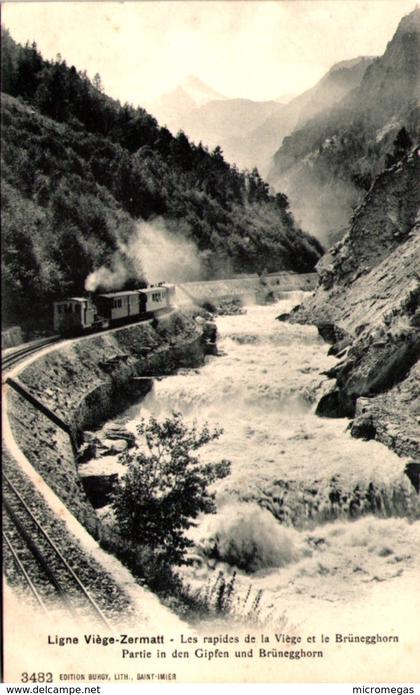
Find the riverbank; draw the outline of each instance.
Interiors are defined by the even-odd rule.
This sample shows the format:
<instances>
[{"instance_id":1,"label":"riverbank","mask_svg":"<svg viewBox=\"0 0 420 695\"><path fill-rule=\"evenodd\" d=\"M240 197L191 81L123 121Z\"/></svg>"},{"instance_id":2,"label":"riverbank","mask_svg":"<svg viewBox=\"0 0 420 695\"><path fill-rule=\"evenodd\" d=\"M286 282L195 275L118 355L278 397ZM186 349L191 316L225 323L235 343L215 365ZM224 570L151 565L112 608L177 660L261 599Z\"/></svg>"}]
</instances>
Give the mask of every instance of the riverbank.
<instances>
[{"instance_id":1,"label":"riverbank","mask_svg":"<svg viewBox=\"0 0 420 695\"><path fill-rule=\"evenodd\" d=\"M376 438L404 457L409 456L420 463L420 442L418 385L420 374L418 360L420 348L416 309L418 298L417 264L420 252L420 239L418 235L398 249L367 275L357 279L349 286L339 286L331 290L321 286L314 295L289 317L292 322L315 324L321 333L332 345L332 352L339 355L340 360L328 374L336 379L336 386L319 401L318 414L329 417L353 417L352 434L368 439Z\"/></svg>"},{"instance_id":2,"label":"riverbank","mask_svg":"<svg viewBox=\"0 0 420 695\"><path fill-rule=\"evenodd\" d=\"M378 177L363 204L355 213L347 236L327 253L318 265L320 284L315 293L287 318L292 322L316 325L321 335L332 344L331 351L341 359L328 374L336 379L336 385L319 403L318 414L329 417L349 417L353 419L352 432L354 436L378 440L402 456L409 456L417 467L417 481L420 467L420 403L418 387L420 372L418 361L420 354L420 318L419 307L420 289L418 269L420 254L420 227L417 215L420 198L418 183L420 164L416 152Z\"/></svg>"}]
</instances>

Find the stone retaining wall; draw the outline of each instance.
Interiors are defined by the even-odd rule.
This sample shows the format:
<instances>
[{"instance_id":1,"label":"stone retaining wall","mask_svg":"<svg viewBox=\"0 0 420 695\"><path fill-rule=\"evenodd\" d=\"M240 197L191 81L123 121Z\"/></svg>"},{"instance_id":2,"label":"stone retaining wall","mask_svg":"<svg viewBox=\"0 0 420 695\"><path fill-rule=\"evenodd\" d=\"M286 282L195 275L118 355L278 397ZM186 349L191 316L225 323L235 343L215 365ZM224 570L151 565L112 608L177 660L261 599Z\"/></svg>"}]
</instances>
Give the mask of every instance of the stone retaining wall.
<instances>
[{"instance_id":1,"label":"stone retaining wall","mask_svg":"<svg viewBox=\"0 0 420 695\"><path fill-rule=\"evenodd\" d=\"M96 427L134 402L138 401L151 387L151 380L134 378L140 376L170 374L180 367L198 366L203 362L205 347L201 330L192 319L175 312L164 318L160 318L156 326L146 323L132 325L101 334L67 342L36 360L19 374L19 380L33 397L47 407L42 411L16 391L9 389L8 400L8 414L13 434L19 446L34 467L82 524L96 537L98 536L98 520L79 480L71 437L46 414L49 409L70 426L75 440L80 440L81 430Z\"/></svg>"}]
</instances>

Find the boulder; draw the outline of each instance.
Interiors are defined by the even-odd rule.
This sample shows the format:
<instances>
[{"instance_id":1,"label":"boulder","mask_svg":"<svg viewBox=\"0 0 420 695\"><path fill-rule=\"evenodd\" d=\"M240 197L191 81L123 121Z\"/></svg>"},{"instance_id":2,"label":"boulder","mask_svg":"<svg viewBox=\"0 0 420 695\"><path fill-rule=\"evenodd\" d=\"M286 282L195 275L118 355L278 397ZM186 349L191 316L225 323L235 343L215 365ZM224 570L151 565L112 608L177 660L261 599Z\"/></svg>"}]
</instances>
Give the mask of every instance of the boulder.
<instances>
[{"instance_id":1,"label":"boulder","mask_svg":"<svg viewBox=\"0 0 420 695\"><path fill-rule=\"evenodd\" d=\"M334 388L333 390L323 396L318 403L316 410L316 415L323 417L338 418L353 417L355 410L355 400L344 393L338 388Z\"/></svg>"},{"instance_id":2,"label":"boulder","mask_svg":"<svg viewBox=\"0 0 420 695\"><path fill-rule=\"evenodd\" d=\"M328 322L318 322L317 325L318 331L322 338L327 342L333 344L343 340L345 338L345 334L343 330L339 328L336 324Z\"/></svg>"},{"instance_id":3,"label":"boulder","mask_svg":"<svg viewBox=\"0 0 420 695\"><path fill-rule=\"evenodd\" d=\"M135 443L135 435L129 431L123 426L116 425L112 424L104 425L103 431L107 440L119 440L123 439L126 440L129 446L133 446Z\"/></svg>"},{"instance_id":4,"label":"boulder","mask_svg":"<svg viewBox=\"0 0 420 695\"><path fill-rule=\"evenodd\" d=\"M365 440L370 440L375 439L376 432L376 428L373 421L372 417L369 415L361 415L355 419L351 425L350 431L353 437L358 438Z\"/></svg>"},{"instance_id":5,"label":"boulder","mask_svg":"<svg viewBox=\"0 0 420 695\"><path fill-rule=\"evenodd\" d=\"M216 342L217 338L217 327L215 323L210 321L205 321L202 327L203 332L203 336L205 340L212 343Z\"/></svg>"},{"instance_id":6,"label":"boulder","mask_svg":"<svg viewBox=\"0 0 420 695\"><path fill-rule=\"evenodd\" d=\"M113 455L117 455L127 450L128 446L128 443L126 439L112 439L108 438L100 442L103 448L100 455L104 456Z\"/></svg>"},{"instance_id":7,"label":"boulder","mask_svg":"<svg viewBox=\"0 0 420 695\"><path fill-rule=\"evenodd\" d=\"M94 508L100 508L110 503L112 493L118 481L118 474L116 473L106 475L95 475L82 477L82 482L85 492Z\"/></svg>"},{"instance_id":8,"label":"boulder","mask_svg":"<svg viewBox=\"0 0 420 695\"><path fill-rule=\"evenodd\" d=\"M416 490L419 495L420 491L420 462L411 462L406 465L405 469L405 473Z\"/></svg>"},{"instance_id":9,"label":"boulder","mask_svg":"<svg viewBox=\"0 0 420 695\"><path fill-rule=\"evenodd\" d=\"M77 457L78 463L84 463L95 457L96 449L94 442L88 441L82 444L78 451Z\"/></svg>"}]
</instances>

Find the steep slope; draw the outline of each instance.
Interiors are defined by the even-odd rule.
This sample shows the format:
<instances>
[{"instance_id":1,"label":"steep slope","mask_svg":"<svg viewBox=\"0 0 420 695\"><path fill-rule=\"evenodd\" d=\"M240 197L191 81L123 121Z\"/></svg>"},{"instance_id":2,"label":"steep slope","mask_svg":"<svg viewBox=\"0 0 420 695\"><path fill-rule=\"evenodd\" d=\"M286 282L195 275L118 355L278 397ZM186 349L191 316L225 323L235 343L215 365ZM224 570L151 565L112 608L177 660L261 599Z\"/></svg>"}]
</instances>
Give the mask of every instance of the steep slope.
<instances>
[{"instance_id":1,"label":"steep slope","mask_svg":"<svg viewBox=\"0 0 420 695\"><path fill-rule=\"evenodd\" d=\"M366 57L360 57L353 60L343 61L334 65L322 79L312 88L293 99L285 105L280 103L265 120L251 132L237 136L225 143L225 153L229 161L235 161L239 166L251 168L256 165L263 174L268 171L271 159L285 136L289 135L295 128L300 127L318 113L329 109L359 84L367 68L372 62L374 58Z\"/></svg>"},{"instance_id":2,"label":"steep slope","mask_svg":"<svg viewBox=\"0 0 420 695\"><path fill-rule=\"evenodd\" d=\"M331 110L322 112L284 140L276 155L268 178L273 185L285 190L300 222L325 242L330 234L345 226L354 208L369 187L373 177L381 171L396 135L404 126L413 140L419 135L420 64L420 7L402 19L383 56L373 61L366 70L359 86L355 88Z\"/></svg>"},{"instance_id":3,"label":"steep slope","mask_svg":"<svg viewBox=\"0 0 420 695\"><path fill-rule=\"evenodd\" d=\"M183 256L185 251L194 258L194 274L171 279L182 280L222 276L226 273L289 269L306 272L311 270L323 251L319 243L296 228L284 196L270 194L266 183L255 173L242 173L228 165L217 149L211 154L201 146L193 146L183 133L175 138L142 109L119 105L92 85L86 76L60 60L52 63L43 60L35 46L18 47L6 34L4 44L4 81L13 96L4 95L2 99L2 176L4 317L6 325L16 322L43 328L50 314L49 305L54 298L83 292L87 275L101 268L101 283L106 276L106 289L128 287L148 279L143 262L146 253L158 279L169 279L164 261L168 254Z\"/></svg>"},{"instance_id":4,"label":"steep slope","mask_svg":"<svg viewBox=\"0 0 420 695\"><path fill-rule=\"evenodd\" d=\"M409 155L377 177L371 189L353 217L348 235L332 249L319 264L320 286L313 297L292 314L292 321L315 323L324 337L335 344L332 350L342 358L329 375L337 379L335 388L320 401L318 411L320 415L356 417L352 430L355 436L375 437L400 453L420 462L420 451L418 367L416 363L420 354L420 279L418 270L420 266L420 186L420 160L416 148Z\"/></svg>"}]
</instances>

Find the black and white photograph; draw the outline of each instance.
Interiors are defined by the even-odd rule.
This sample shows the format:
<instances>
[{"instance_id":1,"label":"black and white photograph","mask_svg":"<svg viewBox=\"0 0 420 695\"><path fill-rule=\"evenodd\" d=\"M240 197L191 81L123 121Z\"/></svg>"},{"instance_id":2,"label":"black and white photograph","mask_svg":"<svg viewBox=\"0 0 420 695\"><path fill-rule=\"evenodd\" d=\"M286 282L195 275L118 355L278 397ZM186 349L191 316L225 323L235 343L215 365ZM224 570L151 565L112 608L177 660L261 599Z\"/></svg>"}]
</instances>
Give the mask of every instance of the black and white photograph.
<instances>
[{"instance_id":1,"label":"black and white photograph","mask_svg":"<svg viewBox=\"0 0 420 695\"><path fill-rule=\"evenodd\" d=\"M88 694L97 686L166 686L182 683L418 683L420 679L420 369L420 6L411 0L175 0L10 2L2 3L1 38L2 413L3 677L5 684L82 686Z\"/></svg>"}]
</instances>

